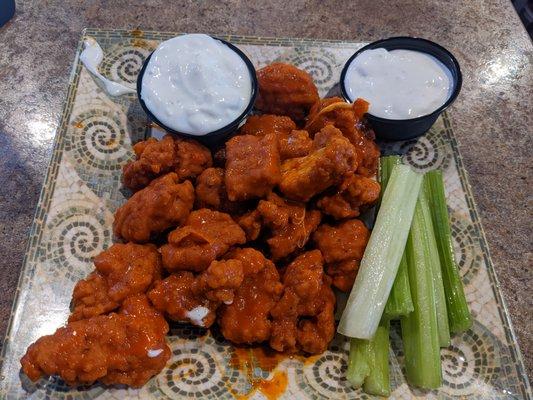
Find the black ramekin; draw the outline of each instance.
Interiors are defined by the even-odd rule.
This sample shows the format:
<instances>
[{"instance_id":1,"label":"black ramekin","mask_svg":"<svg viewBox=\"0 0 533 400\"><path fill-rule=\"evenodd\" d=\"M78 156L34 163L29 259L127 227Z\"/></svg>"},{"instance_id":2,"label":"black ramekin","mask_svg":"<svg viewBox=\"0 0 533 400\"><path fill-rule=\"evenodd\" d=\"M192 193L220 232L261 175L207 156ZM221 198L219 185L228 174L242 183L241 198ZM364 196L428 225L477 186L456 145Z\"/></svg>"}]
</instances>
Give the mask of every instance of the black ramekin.
<instances>
[{"instance_id":1,"label":"black ramekin","mask_svg":"<svg viewBox=\"0 0 533 400\"><path fill-rule=\"evenodd\" d=\"M388 119L380 117L367 113L366 117L379 138L387 140L405 140L415 138L427 132L434 123L440 114L454 102L460 92L462 84L462 76L459 64L454 56L445 48L431 41L425 39L412 37L394 37L370 43L359 50L352 55L345 64L340 75L340 86L343 97L347 101L352 103L355 99L350 98L345 87L345 76L349 66L354 59L362 52L369 49L382 48L389 50L401 49L418 51L432 55L445 65L449 69L452 76L454 85L453 90L448 100L441 106L432 113L412 119Z\"/></svg>"},{"instance_id":2,"label":"black ramekin","mask_svg":"<svg viewBox=\"0 0 533 400\"><path fill-rule=\"evenodd\" d=\"M255 67L246 55L237 47L229 42L219 38L213 37L214 39L223 43L239 55L245 63L250 74L251 84L251 95L249 103L243 112L233 121L227 125L215 131L200 136L179 132L170 128L161 122L150 110L146 105L141 96L142 81L145 71L153 53L148 56L144 62L142 67L138 75L136 88L139 101L143 109L146 113L151 121L170 133L184 137L197 140L208 146L216 146L228 139L245 122L253 107L258 91L258 86Z\"/></svg>"}]
</instances>

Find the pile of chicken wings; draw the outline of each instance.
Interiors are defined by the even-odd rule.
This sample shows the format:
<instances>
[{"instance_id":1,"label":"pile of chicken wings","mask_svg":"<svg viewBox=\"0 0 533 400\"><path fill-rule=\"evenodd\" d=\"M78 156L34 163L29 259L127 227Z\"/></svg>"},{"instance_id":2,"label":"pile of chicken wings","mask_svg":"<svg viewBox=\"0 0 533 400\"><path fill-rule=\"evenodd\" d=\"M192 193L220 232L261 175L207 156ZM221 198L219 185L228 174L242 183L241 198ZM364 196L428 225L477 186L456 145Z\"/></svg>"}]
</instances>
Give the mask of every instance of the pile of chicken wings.
<instances>
[{"instance_id":1,"label":"pile of chicken wings","mask_svg":"<svg viewBox=\"0 0 533 400\"><path fill-rule=\"evenodd\" d=\"M24 373L34 381L44 375L57 375L70 384L89 384L97 380L107 384L123 384L138 387L163 369L171 354L165 338L169 330L167 319L206 328L216 323L225 339L237 344L267 344L278 352L318 354L325 351L335 332L335 296L332 286L344 292L351 290L370 232L357 217L378 199L381 186L374 180L379 156L373 133L362 119L369 105L360 99L351 105L336 97L321 99L310 75L291 65L276 62L258 71L259 93L255 114L221 147L212 151L197 141L169 135L159 140L151 138L134 145L135 159L123 167L123 184L134 193L116 212L113 227L117 242L94 259L95 270L74 286L69 322L52 335L42 337L29 347L21 362Z\"/></svg>"}]
</instances>

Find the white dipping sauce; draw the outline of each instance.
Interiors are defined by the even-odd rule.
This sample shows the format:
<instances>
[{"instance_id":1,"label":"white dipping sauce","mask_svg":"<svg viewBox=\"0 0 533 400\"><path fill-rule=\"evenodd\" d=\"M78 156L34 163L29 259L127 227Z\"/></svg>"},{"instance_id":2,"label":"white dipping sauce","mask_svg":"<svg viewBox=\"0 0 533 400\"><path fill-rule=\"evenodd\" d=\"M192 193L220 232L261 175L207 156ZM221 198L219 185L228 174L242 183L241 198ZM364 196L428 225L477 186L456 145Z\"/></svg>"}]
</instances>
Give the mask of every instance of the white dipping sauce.
<instances>
[{"instance_id":1,"label":"white dipping sauce","mask_svg":"<svg viewBox=\"0 0 533 400\"><path fill-rule=\"evenodd\" d=\"M129 93L135 93L136 91L121 84L110 80L106 78L99 72L98 67L103 59L103 50L93 37L88 37L84 42L84 49L80 56L80 59L85 66L94 76L100 80L109 94L113 96L117 96Z\"/></svg>"},{"instance_id":2,"label":"white dipping sauce","mask_svg":"<svg viewBox=\"0 0 533 400\"><path fill-rule=\"evenodd\" d=\"M145 71L142 81L141 97L147 107L161 123L179 132L200 136L224 127L236 119L245 109L250 101L252 88L250 74L244 61L237 53L223 43L205 34L190 34L173 38L162 43L153 53Z\"/></svg>"},{"instance_id":3,"label":"white dipping sauce","mask_svg":"<svg viewBox=\"0 0 533 400\"><path fill-rule=\"evenodd\" d=\"M410 119L430 114L445 103L449 98L453 90L454 80L448 68L437 59L427 53L401 49L388 51L382 48L362 51L349 65L345 78L345 87L352 101L358 98L362 98L370 103L369 113L375 116L390 119Z\"/></svg>"}]
</instances>

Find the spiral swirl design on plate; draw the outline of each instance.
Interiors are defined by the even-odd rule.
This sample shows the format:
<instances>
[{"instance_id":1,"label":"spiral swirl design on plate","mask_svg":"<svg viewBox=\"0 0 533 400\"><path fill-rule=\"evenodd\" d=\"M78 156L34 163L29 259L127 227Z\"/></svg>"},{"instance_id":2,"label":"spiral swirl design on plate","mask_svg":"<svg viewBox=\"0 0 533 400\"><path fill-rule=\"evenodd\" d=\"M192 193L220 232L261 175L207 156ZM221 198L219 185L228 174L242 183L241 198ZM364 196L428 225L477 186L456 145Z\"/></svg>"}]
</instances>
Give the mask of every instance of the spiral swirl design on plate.
<instances>
[{"instance_id":1,"label":"spiral swirl design on plate","mask_svg":"<svg viewBox=\"0 0 533 400\"><path fill-rule=\"evenodd\" d=\"M237 381L239 373L223 366L227 354L221 352L210 338L200 346L198 341L193 347L189 341L184 347L182 340L171 343L173 350L171 359L167 367L156 378L154 383L159 391L163 393L169 398L193 397L198 393L202 393L203 398L233 398L231 387L232 383Z\"/></svg>"},{"instance_id":2,"label":"spiral swirl design on plate","mask_svg":"<svg viewBox=\"0 0 533 400\"><path fill-rule=\"evenodd\" d=\"M131 156L125 143L127 134L125 129L126 125L126 117L120 112L115 112L106 110L94 109L77 116L74 120L71 127L73 134L68 136L68 139L65 144L65 148L75 161L75 166L82 171L89 169L97 169L103 172L108 171L120 171L123 164L129 160Z\"/></svg>"},{"instance_id":3,"label":"spiral swirl design on plate","mask_svg":"<svg viewBox=\"0 0 533 400\"><path fill-rule=\"evenodd\" d=\"M453 338L451 346L441 350L441 355L443 375L443 382L442 391L453 396L463 396L486 391L486 398L492 398L499 393L497 386L493 384L498 381L502 369L501 360L508 359L501 354L505 351L501 343L487 328L476 320L471 329Z\"/></svg>"},{"instance_id":4,"label":"spiral swirl design on plate","mask_svg":"<svg viewBox=\"0 0 533 400\"><path fill-rule=\"evenodd\" d=\"M96 212L88 204L72 201L64 204L62 209L52 221L47 224L43 244L43 250L41 258L53 266L53 274L57 275L59 280L65 278L75 282L84 277L91 268L93 258L99 254L108 246L111 241L112 234L109 222L104 220L104 211Z\"/></svg>"},{"instance_id":5,"label":"spiral swirl design on plate","mask_svg":"<svg viewBox=\"0 0 533 400\"><path fill-rule=\"evenodd\" d=\"M136 82L138 74L145 60L150 53L148 50L140 47L130 46L125 47L121 46L112 48L106 53L103 61L100 67L103 75L114 81L122 84L133 89L135 89Z\"/></svg>"}]
</instances>

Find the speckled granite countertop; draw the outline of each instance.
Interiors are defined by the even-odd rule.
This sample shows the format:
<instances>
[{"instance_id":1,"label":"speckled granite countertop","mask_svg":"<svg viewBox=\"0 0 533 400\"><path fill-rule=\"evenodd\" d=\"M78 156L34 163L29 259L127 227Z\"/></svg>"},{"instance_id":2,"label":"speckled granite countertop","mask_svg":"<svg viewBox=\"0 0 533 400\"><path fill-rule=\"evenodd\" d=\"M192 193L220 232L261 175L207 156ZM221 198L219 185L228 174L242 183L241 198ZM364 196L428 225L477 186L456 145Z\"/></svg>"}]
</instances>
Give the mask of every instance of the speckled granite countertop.
<instances>
[{"instance_id":1,"label":"speckled granite countertop","mask_svg":"<svg viewBox=\"0 0 533 400\"><path fill-rule=\"evenodd\" d=\"M370 41L390 36L409 35L421 36L439 42L455 54L462 66L464 77L463 92L450 112L499 277L530 378L533 368L533 298L530 293L533 283L532 261L531 168L533 128L533 47L509 0L455 0L453 4L436 0L416 0L409 2L377 0L371 2L343 1L223 1L211 2L194 0L175 2L170 10L166 0L145 1L143 5L131 5L129 1L83 0L58 1L21 0L17 4L18 9L16 17L0 30L0 272L0 333L5 331L35 207L51 152L54 135L61 112L77 42L84 27L141 29L190 32L200 31L249 35L306 37L360 41Z\"/></svg>"}]
</instances>

